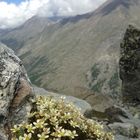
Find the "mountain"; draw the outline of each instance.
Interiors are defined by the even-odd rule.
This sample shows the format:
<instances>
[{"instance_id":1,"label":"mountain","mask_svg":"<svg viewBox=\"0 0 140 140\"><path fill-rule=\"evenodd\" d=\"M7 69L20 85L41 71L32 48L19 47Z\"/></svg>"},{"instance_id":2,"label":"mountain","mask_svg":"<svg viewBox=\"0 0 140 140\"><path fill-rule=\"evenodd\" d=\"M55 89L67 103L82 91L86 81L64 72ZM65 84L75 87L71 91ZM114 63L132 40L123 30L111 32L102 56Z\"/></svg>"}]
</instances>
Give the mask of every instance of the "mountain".
<instances>
[{"instance_id":1,"label":"mountain","mask_svg":"<svg viewBox=\"0 0 140 140\"><path fill-rule=\"evenodd\" d=\"M61 120L65 118L69 120L63 120L68 123L73 116L77 117L79 122L79 117L78 119L77 114L80 111L82 114L82 119L84 116L90 119L90 128L92 122L96 123L96 121L101 123L103 128L105 132L113 132L108 135L107 133L103 136L108 136L111 138L103 138L105 140L140 140L140 111L139 107L140 101L139 91L140 77L139 79L140 69L139 65L140 59L140 53L139 49L140 37L140 30L132 26L129 26L124 36L121 46L120 69L120 76L123 82L122 87L122 96L129 99L126 103L126 99L123 103L117 102L106 96L101 94L93 96L91 104L87 103L86 101L75 98L76 97L62 95L52 92L48 92L42 88L32 87L28 77L25 69L20 59L15 55L13 51L5 45L0 43L0 87L1 85L0 92L0 140L11 140L14 134L20 134L20 132L12 133L10 129L17 131L23 129L18 129L14 126L26 126L24 125L20 125L24 120L24 124L28 122L35 122L35 118L42 117L46 117L38 109L44 107L44 105L39 107L40 103L45 103L44 113L46 113L46 107L49 111L48 114L53 113L49 118L52 116ZM68 113L72 115L72 117L65 117ZM64 112L65 104L67 105L66 113ZM39 114L34 116L34 111ZM82 140L87 140L87 138L83 138L82 134ZM30 118L28 115L33 111ZM57 109L55 114L53 109ZM74 126L71 126L72 130L74 130ZM35 134L34 139L38 139ZM94 135L91 139L96 139ZM86 118L85 117L82 123L84 123ZM96 126L97 128L100 126L96 124ZM98 139L103 139L99 138L99 134L98 133ZM37 98L38 95L42 97ZM112 138L112 133L113 135L114 138ZM73 114L74 111L76 114ZM79 111L77 109L81 109ZM49 127L49 125L46 126ZM24 127L23 130L24 133Z\"/></svg>"},{"instance_id":2,"label":"mountain","mask_svg":"<svg viewBox=\"0 0 140 140\"><path fill-rule=\"evenodd\" d=\"M2 42L12 48L16 51L26 44L26 41L27 43L29 39L30 40L34 38L34 36L39 36L44 29L46 27L50 25L51 24L53 24L53 21L48 19L48 18L43 17L39 17L35 16L33 17L26 22L21 26L13 29L1 30L0 29L0 34L1 42Z\"/></svg>"},{"instance_id":3,"label":"mountain","mask_svg":"<svg viewBox=\"0 0 140 140\"><path fill-rule=\"evenodd\" d=\"M23 60L24 64L33 83L40 86L50 90L56 91L60 93L76 96L80 98L88 98L95 93L100 93L107 94L114 97L118 97L120 93L120 85L118 65L119 58L120 52L119 48L121 39L123 35L128 24L134 24L140 27L140 0L109 0L96 10L96 11L82 15L79 15L74 17L64 18L61 20L53 20L45 18L33 17L20 27L13 29L5 34L0 34L0 38L1 42L14 49L15 49L19 57Z\"/></svg>"}]
</instances>

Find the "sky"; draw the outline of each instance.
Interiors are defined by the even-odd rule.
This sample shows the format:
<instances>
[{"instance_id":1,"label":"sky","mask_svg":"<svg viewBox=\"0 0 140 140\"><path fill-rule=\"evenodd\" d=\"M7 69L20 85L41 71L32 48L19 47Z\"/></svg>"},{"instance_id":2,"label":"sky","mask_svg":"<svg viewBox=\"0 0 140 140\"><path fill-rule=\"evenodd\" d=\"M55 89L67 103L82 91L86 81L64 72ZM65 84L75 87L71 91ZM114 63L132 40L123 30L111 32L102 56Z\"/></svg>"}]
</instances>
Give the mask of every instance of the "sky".
<instances>
[{"instance_id":1,"label":"sky","mask_svg":"<svg viewBox=\"0 0 140 140\"><path fill-rule=\"evenodd\" d=\"M15 4L20 4L23 0L3 0L4 1L8 3L15 3ZM2 0L1 0L2 1Z\"/></svg>"},{"instance_id":2,"label":"sky","mask_svg":"<svg viewBox=\"0 0 140 140\"><path fill-rule=\"evenodd\" d=\"M56 16L72 16L81 14L93 11L106 1L107 0L0 0L0 29L11 28L13 28L19 26L25 22L27 20L36 15L41 16L49 17Z\"/></svg>"}]
</instances>

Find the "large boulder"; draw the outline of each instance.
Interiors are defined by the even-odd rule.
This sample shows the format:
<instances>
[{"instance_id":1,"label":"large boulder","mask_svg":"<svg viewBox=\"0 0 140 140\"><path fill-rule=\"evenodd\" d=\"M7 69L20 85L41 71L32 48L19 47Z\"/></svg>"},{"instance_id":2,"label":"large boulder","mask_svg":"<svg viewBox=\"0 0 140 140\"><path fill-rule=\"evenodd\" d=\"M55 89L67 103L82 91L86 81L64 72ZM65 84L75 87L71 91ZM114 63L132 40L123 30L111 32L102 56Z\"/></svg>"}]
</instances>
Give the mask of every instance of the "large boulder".
<instances>
[{"instance_id":1,"label":"large boulder","mask_svg":"<svg viewBox=\"0 0 140 140\"><path fill-rule=\"evenodd\" d=\"M125 103L130 103L135 105L140 104L140 30L130 25L126 31L124 38L121 44L121 50L120 67L120 77L122 81L122 89L123 99Z\"/></svg>"},{"instance_id":2,"label":"large boulder","mask_svg":"<svg viewBox=\"0 0 140 140\"><path fill-rule=\"evenodd\" d=\"M33 97L32 92L32 90L29 79L28 78L25 70L22 64L20 59L15 55L13 51L2 44L0 44L0 139L3 140L1 139L7 140L5 139L10 139L10 130L12 125L20 123L23 121L26 121L27 117L27 112L29 112L31 108L30 100L30 97Z\"/></svg>"}]
</instances>

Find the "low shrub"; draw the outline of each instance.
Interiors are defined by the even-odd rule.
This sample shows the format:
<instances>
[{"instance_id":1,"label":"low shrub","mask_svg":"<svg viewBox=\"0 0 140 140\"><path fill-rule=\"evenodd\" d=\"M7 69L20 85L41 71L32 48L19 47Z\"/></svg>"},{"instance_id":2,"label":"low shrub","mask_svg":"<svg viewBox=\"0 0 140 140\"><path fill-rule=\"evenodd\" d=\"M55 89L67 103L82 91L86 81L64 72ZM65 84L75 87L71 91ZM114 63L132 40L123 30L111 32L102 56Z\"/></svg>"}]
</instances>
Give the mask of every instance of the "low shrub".
<instances>
[{"instance_id":1,"label":"low shrub","mask_svg":"<svg viewBox=\"0 0 140 140\"><path fill-rule=\"evenodd\" d=\"M111 133L108 133L103 131L103 127L98 123L92 120L85 118L75 106L71 104L65 103L64 99L56 100L50 97L40 97L33 101L33 108L30 113L28 117L28 123L23 123L18 125L14 125L13 129L11 129L13 136L12 140L113 140L113 137Z\"/></svg>"}]
</instances>

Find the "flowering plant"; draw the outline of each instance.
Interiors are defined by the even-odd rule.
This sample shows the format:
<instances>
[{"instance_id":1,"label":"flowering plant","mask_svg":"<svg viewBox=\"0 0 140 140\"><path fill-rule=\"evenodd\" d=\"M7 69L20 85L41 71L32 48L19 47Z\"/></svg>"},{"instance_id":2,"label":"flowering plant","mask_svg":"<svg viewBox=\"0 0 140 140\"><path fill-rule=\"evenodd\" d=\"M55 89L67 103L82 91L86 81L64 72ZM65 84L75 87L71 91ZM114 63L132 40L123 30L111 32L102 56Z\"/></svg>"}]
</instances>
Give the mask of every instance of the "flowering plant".
<instances>
[{"instance_id":1,"label":"flowering plant","mask_svg":"<svg viewBox=\"0 0 140 140\"><path fill-rule=\"evenodd\" d=\"M86 119L74 105L65 103L64 99L63 98L57 101L54 99L50 97L45 97L39 96L41 97L36 97L38 98L32 102L34 106L30 113L28 117L28 123L23 123L19 125L14 125L13 129L11 129L13 136L12 140L113 140L113 137L111 133L104 132L102 126L98 123L92 120Z\"/></svg>"}]
</instances>

